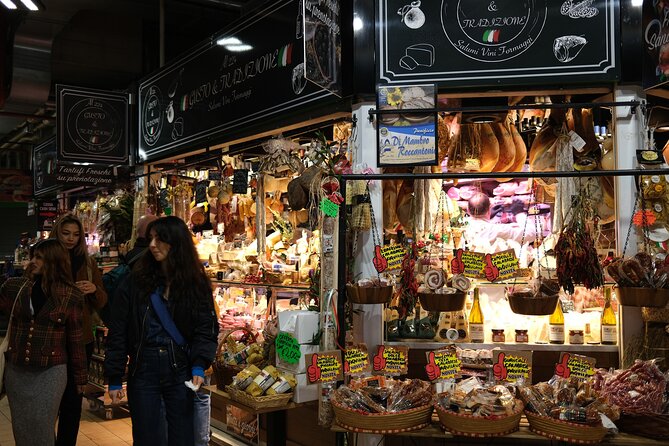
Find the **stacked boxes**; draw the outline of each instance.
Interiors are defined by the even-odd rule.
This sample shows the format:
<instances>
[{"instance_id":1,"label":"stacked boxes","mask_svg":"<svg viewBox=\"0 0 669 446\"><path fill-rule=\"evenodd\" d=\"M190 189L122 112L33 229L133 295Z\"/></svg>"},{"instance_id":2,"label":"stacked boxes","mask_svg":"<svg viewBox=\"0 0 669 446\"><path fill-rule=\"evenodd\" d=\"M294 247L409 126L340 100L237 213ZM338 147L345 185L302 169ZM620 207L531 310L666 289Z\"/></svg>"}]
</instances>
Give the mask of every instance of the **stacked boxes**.
<instances>
[{"instance_id":1,"label":"stacked boxes","mask_svg":"<svg viewBox=\"0 0 669 446\"><path fill-rule=\"evenodd\" d=\"M298 403L316 400L318 397L318 385L307 385L306 372L305 356L311 353L315 353L319 351L319 346L310 344L317 335L319 331L319 314L315 312L297 310L299 311L283 311L278 313L279 325L279 330L287 333L297 340L300 345L300 359L296 364L292 364L282 361L277 355L276 360L277 368L287 371L294 374L298 384L294 390L293 400Z\"/></svg>"}]
</instances>

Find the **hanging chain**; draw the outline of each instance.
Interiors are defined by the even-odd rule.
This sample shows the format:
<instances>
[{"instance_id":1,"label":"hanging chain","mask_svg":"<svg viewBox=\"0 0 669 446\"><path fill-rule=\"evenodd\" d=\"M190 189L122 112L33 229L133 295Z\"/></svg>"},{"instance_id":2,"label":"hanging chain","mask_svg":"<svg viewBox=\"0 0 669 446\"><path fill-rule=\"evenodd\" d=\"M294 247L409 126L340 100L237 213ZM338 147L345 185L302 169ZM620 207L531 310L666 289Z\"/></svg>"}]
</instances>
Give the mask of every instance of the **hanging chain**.
<instances>
[{"instance_id":1,"label":"hanging chain","mask_svg":"<svg viewBox=\"0 0 669 446\"><path fill-rule=\"evenodd\" d=\"M373 238L374 247L381 246L381 242L376 223L376 219L371 201L371 196L369 187L369 183L367 183L366 188L366 196L370 196L370 201L369 205L370 213L372 238ZM379 271L374 268L380 281L381 276Z\"/></svg>"},{"instance_id":2,"label":"hanging chain","mask_svg":"<svg viewBox=\"0 0 669 446\"><path fill-rule=\"evenodd\" d=\"M638 191L635 196L634 205L631 216L630 221L628 228L622 253L622 257L624 257L627 250L628 245L631 234L632 228L634 224L634 216L638 208L639 201L640 199Z\"/></svg>"}]
</instances>

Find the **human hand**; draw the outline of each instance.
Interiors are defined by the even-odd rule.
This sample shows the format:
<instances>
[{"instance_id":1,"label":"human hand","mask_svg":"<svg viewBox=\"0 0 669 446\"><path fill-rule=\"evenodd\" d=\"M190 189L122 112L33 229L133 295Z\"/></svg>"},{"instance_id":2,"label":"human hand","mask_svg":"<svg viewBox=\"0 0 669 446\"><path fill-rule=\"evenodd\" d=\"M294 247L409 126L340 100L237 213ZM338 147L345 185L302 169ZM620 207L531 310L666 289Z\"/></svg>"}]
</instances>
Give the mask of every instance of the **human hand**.
<instances>
[{"instance_id":1,"label":"human hand","mask_svg":"<svg viewBox=\"0 0 669 446\"><path fill-rule=\"evenodd\" d=\"M194 375L192 377L192 381L193 385L199 388L199 387L203 385L204 381L204 378L200 376Z\"/></svg>"},{"instance_id":2,"label":"human hand","mask_svg":"<svg viewBox=\"0 0 669 446\"><path fill-rule=\"evenodd\" d=\"M108 392L113 405L117 405L121 403L121 401L125 396L123 389L119 389L117 390L111 390Z\"/></svg>"},{"instance_id":3,"label":"human hand","mask_svg":"<svg viewBox=\"0 0 669 446\"><path fill-rule=\"evenodd\" d=\"M312 363L307 369L307 374L309 382L314 383L320 379L321 375L321 368L317 365L318 355L314 354L312 357Z\"/></svg>"},{"instance_id":4,"label":"human hand","mask_svg":"<svg viewBox=\"0 0 669 446\"><path fill-rule=\"evenodd\" d=\"M435 357L435 353L430 351L428 358L428 362L425 367L429 381L433 381L437 379L441 376L441 371L440 367L436 364Z\"/></svg>"},{"instance_id":5,"label":"human hand","mask_svg":"<svg viewBox=\"0 0 669 446\"><path fill-rule=\"evenodd\" d=\"M385 349L385 345L380 345L378 349L377 355L373 357L373 369L376 371L380 371L384 369L386 365L386 360L383 355Z\"/></svg>"},{"instance_id":6,"label":"human hand","mask_svg":"<svg viewBox=\"0 0 669 446\"><path fill-rule=\"evenodd\" d=\"M84 294L91 294L95 293L97 289L96 285L91 282L87 280L82 280L84 281L78 281L77 280L76 285L80 291Z\"/></svg>"}]
</instances>

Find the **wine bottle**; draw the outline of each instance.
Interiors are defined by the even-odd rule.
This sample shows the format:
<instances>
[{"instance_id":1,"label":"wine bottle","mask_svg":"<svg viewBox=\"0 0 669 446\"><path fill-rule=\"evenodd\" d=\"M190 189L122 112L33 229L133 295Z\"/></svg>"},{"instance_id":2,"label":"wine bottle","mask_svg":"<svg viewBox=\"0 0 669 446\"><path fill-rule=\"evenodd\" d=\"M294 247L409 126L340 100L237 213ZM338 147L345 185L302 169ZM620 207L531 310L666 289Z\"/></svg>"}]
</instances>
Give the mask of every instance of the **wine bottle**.
<instances>
[{"instance_id":1,"label":"wine bottle","mask_svg":"<svg viewBox=\"0 0 669 446\"><path fill-rule=\"evenodd\" d=\"M558 300L556 308L549 318L549 342L552 344L564 344L565 339L564 316L561 305L560 301Z\"/></svg>"},{"instance_id":2,"label":"wine bottle","mask_svg":"<svg viewBox=\"0 0 669 446\"><path fill-rule=\"evenodd\" d=\"M485 338L484 327L484 318L481 310L479 298L479 288L474 288L474 296L471 310L469 316L469 333L471 342L478 343L483 343Z\"/></svg>"},{"instance_id":3,"label":"wine bottle","mask_svg":"<svg viewBox=\"0 0 669 446\"><path fill-rule=\"evenodd\" d=\"M613 345L617 344L617 321L616 316L611 304L611 287L605 287L605 303L601 318L601 343L605 345Z\"/></svg>"}]
</instances>

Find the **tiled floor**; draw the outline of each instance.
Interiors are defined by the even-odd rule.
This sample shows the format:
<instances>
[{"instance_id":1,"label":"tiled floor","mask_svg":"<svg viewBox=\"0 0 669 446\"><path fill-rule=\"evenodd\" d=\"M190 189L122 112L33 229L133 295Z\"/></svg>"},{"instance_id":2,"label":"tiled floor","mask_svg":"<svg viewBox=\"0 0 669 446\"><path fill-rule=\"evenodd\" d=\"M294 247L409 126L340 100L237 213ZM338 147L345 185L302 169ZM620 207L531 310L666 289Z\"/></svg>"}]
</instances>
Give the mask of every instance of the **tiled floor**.
<instances>
[{"instance_id":1,"label":"tiled floor","mask_svg":"<svg viewBox=\"0 0 669 446\"><path fill-rule=\"evenodd\" d=\"M93 412L88 409L86 400L84 406L78 439L77 446L92 446L96 445L103 446L132 445L131 424L130 417L126 417L109 420L104 419L104 412ZM6 397L0 403L0 446L15 446L11 428L10 413L8 403Z\"/></svg>"}]
</instances>

